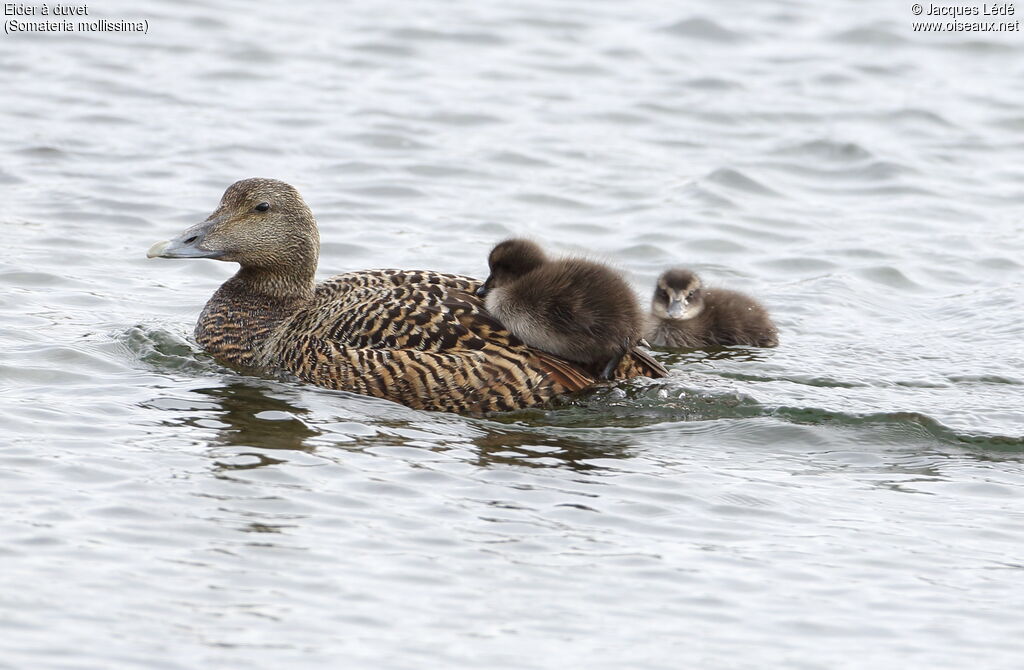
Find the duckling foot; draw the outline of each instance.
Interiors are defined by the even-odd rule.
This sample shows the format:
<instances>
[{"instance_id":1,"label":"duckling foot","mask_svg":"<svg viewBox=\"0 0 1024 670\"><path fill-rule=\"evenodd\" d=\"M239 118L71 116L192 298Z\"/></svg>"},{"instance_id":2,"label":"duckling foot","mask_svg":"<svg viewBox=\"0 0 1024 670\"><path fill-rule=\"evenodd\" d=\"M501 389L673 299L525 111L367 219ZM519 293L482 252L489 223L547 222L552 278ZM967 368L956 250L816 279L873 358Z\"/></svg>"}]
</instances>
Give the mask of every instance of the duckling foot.
<instances>
[{"instance_id":1,"label":"duckling foot","mask_svg":"<svg viewBox=\"0 0 1024 670\"><path fill-rule=\"evenodd\" d=\"M599 379L607 381L612 379L615 372L626 353L628 349L624 348L621 352L611 358L603 369L599 376Z\"/></svg>"}]
</instances>

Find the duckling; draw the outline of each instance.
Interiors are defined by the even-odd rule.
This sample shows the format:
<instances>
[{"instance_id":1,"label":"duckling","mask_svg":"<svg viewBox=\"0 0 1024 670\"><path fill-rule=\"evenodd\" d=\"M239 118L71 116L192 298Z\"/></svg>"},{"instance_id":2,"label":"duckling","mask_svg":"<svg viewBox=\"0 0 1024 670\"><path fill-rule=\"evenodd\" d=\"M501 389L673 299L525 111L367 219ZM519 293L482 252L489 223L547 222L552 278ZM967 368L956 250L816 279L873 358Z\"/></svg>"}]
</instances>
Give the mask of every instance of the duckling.
<instances>
[{"instance_id":1,"label":"duckling","mask_svg":"<svg viewBox=\"0 0 1024 670\"><path fill-rule=\"evenodd\" d=\"M740 345L762 347L775 347L778 343L777 330L764 307L750 297L737 292L721 289L706 289L697 275L690 270L675 268L665 272L659 277L652 300L646 331L646 338L652 346L671 348L696 348L719 345Z\"/></svg>"},{"instance_id":2,"label":"duckling","mask_svg":"<svg viewBox=\"0 0 1024 670\"><path fill-rule=\"evenodd\" d=\"M239 270L214 293L200 315L194 332L197 343L221 363L245 371L282 373L319 386L388 399L419 409L477 414L535 406L594 384L595 377L577 365L519 342L485 310L483 302L474 293L482 283L473 278L436 272L389 269L349 272L316 284L314 277L319 257L319 234L313 213L293 186L277 180L252 177L228 186L216 210L204 221L149 249L148 257L222 260L239 264ZM666 375L665 369L641 349L631 353L614 372L617 378Z\"/></svg>"},{"instance_id":3,"label":"duckling","mask_svg":"<svg viewBox=\"0 0 1024 670\"><path fill-rule=\"evenodd\" d=\"M598 378L609 379L621 360L641 339L642 313L634 293L618 273L605 265L576 258L549 260L537 244L523 239L509 239L495 246L489 254L490 275L476 295L485 297L486 309L527 345L586 366L603 364Z\"/></svg>"}]
</instances>

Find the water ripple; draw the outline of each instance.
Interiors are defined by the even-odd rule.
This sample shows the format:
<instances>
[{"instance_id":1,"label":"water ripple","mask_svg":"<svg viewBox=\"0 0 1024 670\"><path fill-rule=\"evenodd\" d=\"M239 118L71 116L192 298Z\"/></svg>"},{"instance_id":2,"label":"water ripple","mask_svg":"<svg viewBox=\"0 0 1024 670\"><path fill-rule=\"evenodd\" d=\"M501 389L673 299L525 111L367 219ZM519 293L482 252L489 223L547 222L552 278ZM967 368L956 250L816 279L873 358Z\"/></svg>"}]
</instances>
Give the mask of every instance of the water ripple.
<instances>
[{"instance_id":1,"label":"water ripple","mask_svg":"<svg viewBox=\"0 0 1024 670\"><path fill-rule=\"evenodd\" d=\"M785 665L937 668L1016 668L1024 651L1019 592L1024 446L1020 192L1019 40L1014 37L913 33L909 13L877 1L826 13L806 0L690 11L655 3L418 3L413 11L384 11L375 3L261 5L224 2L163 5L104 4L104 18L146 15L149 35L16 34L4 54L3 165L5 251L0 254L0 536L0 656L9 667L490 668L657 668ZM230 371L203 354L189 336L202 303L234 269L213 261L146 261L144 249L208 215L228 182L257 174L295 182L318 216L323 240L320 275L371 267L413 267L481 275L489 246L502 237L527 234L553 248L606 258L626 271L645 302L666 266L693 266L709 284L747 292L768 305L780 329L780 348L657 352L670 377L599 387L546 408L475 418L417 411L382 400Z\"/></svg>"}]
</instances>

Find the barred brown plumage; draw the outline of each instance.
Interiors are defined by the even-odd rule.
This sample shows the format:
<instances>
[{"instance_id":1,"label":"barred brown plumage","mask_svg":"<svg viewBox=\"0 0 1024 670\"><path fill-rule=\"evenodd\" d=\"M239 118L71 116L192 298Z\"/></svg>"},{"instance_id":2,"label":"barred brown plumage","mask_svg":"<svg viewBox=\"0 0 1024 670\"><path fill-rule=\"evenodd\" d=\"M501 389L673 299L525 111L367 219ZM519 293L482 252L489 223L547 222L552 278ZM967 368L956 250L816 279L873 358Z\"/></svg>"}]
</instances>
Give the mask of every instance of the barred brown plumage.
<instances>
[{"instance_id":1,"label":"barred brown plumage","mask_svg":"<svg viewBox=\"0 0 1024 670\"><path fill-rule=\"evenodd\" d=\"M230 186L210 219L151 249L149 255L173 258L214 258L241 263L240 271L221 286L204 308L195 330L196 341L219 361L236 367L289 373L310 384L393 400L414 408L476 414L517 409L546 403L561 394L581 390L596 383L594 372L526 346L486 313L482 302L474 293L481 283L468 277L429 271L369 270L338 275L316 285L313 280L319 251L319 238L314 217L293 187L273 179L247 179ZM643 350L636 350L618 366L614 377L663 376L666 370Z\"/></svg>"}]
</instances>

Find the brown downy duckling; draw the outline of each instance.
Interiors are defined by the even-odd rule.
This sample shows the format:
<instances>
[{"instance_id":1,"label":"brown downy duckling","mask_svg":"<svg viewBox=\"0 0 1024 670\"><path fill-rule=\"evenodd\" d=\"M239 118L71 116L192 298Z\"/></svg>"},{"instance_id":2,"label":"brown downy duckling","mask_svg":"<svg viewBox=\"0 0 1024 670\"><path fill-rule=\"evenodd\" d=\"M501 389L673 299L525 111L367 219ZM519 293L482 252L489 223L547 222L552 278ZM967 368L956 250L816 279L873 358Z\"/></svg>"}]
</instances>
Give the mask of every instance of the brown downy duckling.
<instances>
[{"instance_id":1,"label":"brown downy duckling","mask_svg":"<svg viewBox=\"0 0 1024 670\"><path fill-rule=\"evenodd\" d=\"M495 246L489 256L490 276L476 294L484 297L487 310L527 345L584 365L601 364L600 379L609 379L621 360L641 340L642 314L634 293L618 272L599 263L573 258L550 260L536 243L522 239L509 239Z\"/></svg>"},{"instance_id":2,"label":"brown downy duckling","mask_svg":"<svg viewBox=\"0 0 1024 670\"><path fill-rule=\"evenodd\" d=\"M389 399L415 408L477 414L535 406L594 384L595 377L578 366L522 344L485 311L483 301L473 294L481 283L473 278L430 271L386 269L350 272L316 283L315 276L320 246L315 217L296 189L280 180L253 178L231 184L212 215L172 239L152 246L149 257L184 259L214 259L239 264L239 270L210 298L196 325L195 340L220 362L246 371L281 372L320 386ZM642 350L636 350L615 370L616 378L666 375L664 368Z\"/></svg>"},{"instance_id":3,"label":"brown downy duckling","mask_svg":"<svg viewBox=\"0 0 1024 670\"><path fill-rule=\"evenodd\" d=\"M721 345L738 345L762 347L773 347L778 345L778 331L764 307L748 296L729 290L704 288L701 278L690 270L675 267L659 276L652 300L645 336L652 346L671 348L696 348Z\"/></svg>"}]
</instances>

